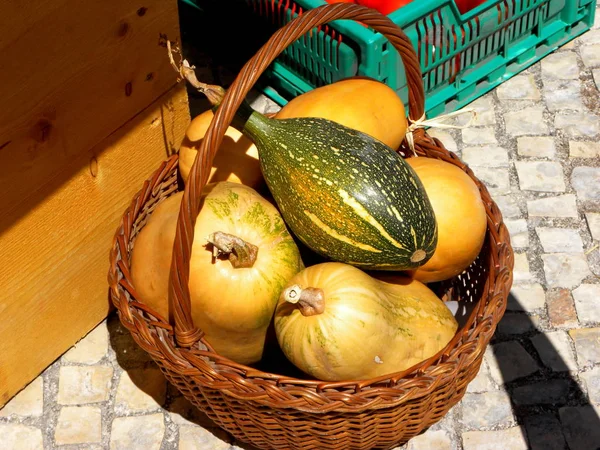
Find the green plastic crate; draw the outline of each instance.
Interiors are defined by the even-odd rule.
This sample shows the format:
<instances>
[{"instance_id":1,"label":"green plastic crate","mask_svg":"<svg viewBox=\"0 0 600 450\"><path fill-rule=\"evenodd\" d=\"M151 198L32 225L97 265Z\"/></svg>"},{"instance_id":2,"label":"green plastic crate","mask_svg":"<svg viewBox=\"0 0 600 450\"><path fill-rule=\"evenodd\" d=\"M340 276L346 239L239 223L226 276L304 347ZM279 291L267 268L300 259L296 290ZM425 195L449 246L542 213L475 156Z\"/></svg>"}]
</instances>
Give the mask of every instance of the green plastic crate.
<instances>
[{"instance_id":1,"label":"green plastic crate","mask_svg":"<svg viewBox=\"0 0 600 450\"><path fill-rule=\"evenodd\" d=\"M428 117L433 117L459 109L531 65L590 28L594 19L596 0L489 0L463 15L459 12L453 0L418 0L390 14L389 18L404 30L413 44L421 65L426 96L425 108ZM401 61L396 51L383 35L354 21L339 20L308 33L291 45L280 55L267 72L267 83L262 86L263 92L282 106L290 99L313 88L355 75L369 76L384 82L397 91L402 100L407 104L406 80ZM270 26L278 28L306 10L326 4L324 0L246 0L255 15L256 26ZM197 6L199 0L183 0Z\"/></svg>"}]
</instances>

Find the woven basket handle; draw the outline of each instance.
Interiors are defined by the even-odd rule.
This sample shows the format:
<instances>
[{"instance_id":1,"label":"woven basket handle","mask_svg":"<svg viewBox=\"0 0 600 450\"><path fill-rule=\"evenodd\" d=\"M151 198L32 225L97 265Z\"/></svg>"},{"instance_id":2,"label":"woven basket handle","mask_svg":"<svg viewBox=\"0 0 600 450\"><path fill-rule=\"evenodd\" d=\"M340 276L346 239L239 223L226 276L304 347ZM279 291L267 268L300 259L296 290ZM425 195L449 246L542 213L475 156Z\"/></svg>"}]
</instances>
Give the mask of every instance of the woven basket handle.
<instances>
[{"instance_id":1,"label":"woven basket handle","mask_svg":"<svg viewBox=\"0 0 600 450\"><path fill-rule=\"evenodd\" d=\"M409 110L411 118L419 119L424 111L424 92L420 64L411 42L401 29L387 17L376 11L360 5L340 3L321 6L307 11L276 31L268 41L244 66L227 91L209 126L191 170L184 193L178 218L169 283L169 301L175 324L175 334L178 345L185 347L191 347L203 337L202 331L194 325L192 318L190 296L188 285L190 267L189 265L196 218L201 208L201 193L208 180L213 159L238 108L257 80L278 55L297 39L317 26L339 19L348 19L363 22L384 35L397 50L402 58L407 78L409 94Z\"/></svg>"}]
</instances>

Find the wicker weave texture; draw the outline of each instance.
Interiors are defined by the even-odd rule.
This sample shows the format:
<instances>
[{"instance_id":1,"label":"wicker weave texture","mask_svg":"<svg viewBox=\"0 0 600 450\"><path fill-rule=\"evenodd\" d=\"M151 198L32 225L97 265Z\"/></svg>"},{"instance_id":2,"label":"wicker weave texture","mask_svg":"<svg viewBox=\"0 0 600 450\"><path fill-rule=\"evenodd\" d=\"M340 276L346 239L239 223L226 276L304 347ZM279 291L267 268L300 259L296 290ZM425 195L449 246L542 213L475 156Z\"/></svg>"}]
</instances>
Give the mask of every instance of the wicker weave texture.
<instances>
[{"instance_id":1,"label":"wicker weave texture","mask_svg":"<svg viewBox=\"0 0 600 450\"><path fill-rule=\"evenodd\" d=\"M435 356L406 371L375 379L358 381L323 382L267 372L235 363L215 353L192 322L187 281L189 277L189 261L195 219L201 207L199 194L207 181L214 156L238 106L261 74L274 58L293 41L316 26L342 18L365 22L384 34L401 54L409 82L410 118L421 118L424 104L423 89L418 61L409 40L387 17L354 4L332 4L309 11L280 29L244 67L228 91L209 128L185 189L180 212L172 264L170 301L174 313L174 324L170 324L138 300L130 275L130 258L137 234L160 202L179 190L176 154L166 160L144 184L125 212L116 233L110 255L109 281L111 298L121 320L139 346L151 355L170 382L220 426L240 440L264 449L366 450L392 448L405 442L441 419L448 410L462 398L468 384L477 374L486 348L504 311L512 282L513 254L507 229L503 223L501 214L486 188L465 165L438 140L419 130L415 134L416 152L421 157L438 158L456 165L466 172L478 185L487 212L488 228L485 245L476 261L461 276L435 286L436 290L444 299L472 303L472 313L451 342Z\"/></svg>"}]
</instances>

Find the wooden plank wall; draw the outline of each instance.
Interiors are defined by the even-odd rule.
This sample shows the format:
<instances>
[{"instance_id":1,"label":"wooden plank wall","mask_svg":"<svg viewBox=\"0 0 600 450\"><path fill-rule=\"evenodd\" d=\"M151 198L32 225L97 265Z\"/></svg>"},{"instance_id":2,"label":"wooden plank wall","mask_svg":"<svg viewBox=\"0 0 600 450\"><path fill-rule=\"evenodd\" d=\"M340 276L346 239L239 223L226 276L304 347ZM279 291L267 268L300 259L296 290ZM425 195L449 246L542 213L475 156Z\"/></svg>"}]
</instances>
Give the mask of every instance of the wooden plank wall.
<instances>
[{"instance_id":1,"label":"wooden plank wall","mask_svg":"<svg viewBox=\"0 0 600 450\"><path fill-rule=\"evenodd\" d=\"M37 0L14 1L0 0L0 100L0 268L0 407L109 313L107 274L111 240L121 215L136 191L161 161L178 148L190 119L185 87L176 84L176 74L169 65L164 48L159 45L160 35L166 35L172 40L179 39L179 20L176 0Z\"/></svg>"}]
</instances>

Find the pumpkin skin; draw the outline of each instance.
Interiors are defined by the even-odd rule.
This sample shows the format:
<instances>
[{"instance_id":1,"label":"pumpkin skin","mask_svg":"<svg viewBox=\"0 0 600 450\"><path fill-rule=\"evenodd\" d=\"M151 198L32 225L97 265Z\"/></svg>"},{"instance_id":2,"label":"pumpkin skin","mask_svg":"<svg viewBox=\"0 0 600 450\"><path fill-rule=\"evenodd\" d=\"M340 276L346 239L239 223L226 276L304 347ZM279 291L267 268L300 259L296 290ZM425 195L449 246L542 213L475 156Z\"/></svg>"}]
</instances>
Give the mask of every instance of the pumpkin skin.
<instances>
[{"instance_id":1,"label":"pumpkin skin","mask_svg":"<svg viewBox=\"0 0 600 450\"><path fill-rule=\"evenodd\" d=\"M365 77L354 77L345 79L311 90L296 97L289 101L277 114L277 119L283 119L299 117L314 117L328 119L348 127L365 133L379 140L393 149L397 149L405 137L407 126L406 112L403 103L394 90L385 84L376 80Z\"/></svg>"},{"instance_id":2,"label":"pumpkin skin","mask_svg":"<svg viewBox=\"0 0 600 450\"><path fill-rule=\"evenodd\" d=\"M227 129L220 147L214 158L208 183L227 181L244 184L260 191L265 190L265 185L260 168L257 149L253 142L236 129L230 126ZM179 168L182 179L186 184L199 148L214 115L212 110L207 110L194 118L189 125L179 151Z\"/></svg>"},{"instance_id":3,"label":"pumpkin skin","mask_svg":"<svg viewBox=\"0 0 600 450\"><path fill-rule=\"evenodd\" d=\"M207 342L220 354L242 364L252 364L262 357L267 332L281 290L287 281L303 267L298 249L276 208L251 188L237 183L223 182L209 185L203 193L205 200L196 222L190 261L190 275L189 284L194 324L204 331ZM172 314L168 306L168 281L178 214L183 192L179 192L160 203L136 239L132 253L131 276L140 301L171 321ZM206 237L217 231L231 234L259 247L253 267L236 269L229 260L220 258L213 259L213 249Z\"/></svg>"},{"instance_id":4,"label":"pumpkin skin","mask_svg":"<svg viewBox=\"0 0 600 450\"><path fill-rule=\"evenodd\" d=\"M438 229L438 241L433 256L423 265L412 271L411 275L417 280L426 283L445 280L460 274L476 259L484 243L487 227L487 219L484 205L477 186L467 174L455 165L434 158L412 157L405 160L414 169L422 183L435 213Z\"/></svg>"},{"instance_id":5,"label":"pumpkin skin","mask_svg":"<svg viewBox=\"0 0 600 450\"><path fill-rule=\"evenodd\" d=\"M373 378L404 370L436 354L454 337L458 326L456 321L444 303L428 288L418 281L396 275L388 278L391 282L381 281L353 266L343 263L327 262L308 267L297 274L288 282L277 307L274 318L274 326L279 345L286 356L296 367L320 380L328 381L357 380ZM304 289L311 287L321 289L324 300L322 312L307 316L302 313L303 305L290 303L286 298L288 288L294 289L296 285Z\"/></svg>"}]
</instances>

